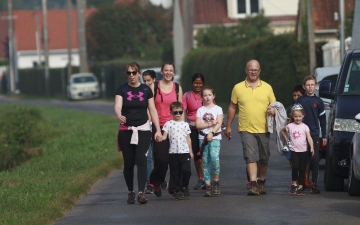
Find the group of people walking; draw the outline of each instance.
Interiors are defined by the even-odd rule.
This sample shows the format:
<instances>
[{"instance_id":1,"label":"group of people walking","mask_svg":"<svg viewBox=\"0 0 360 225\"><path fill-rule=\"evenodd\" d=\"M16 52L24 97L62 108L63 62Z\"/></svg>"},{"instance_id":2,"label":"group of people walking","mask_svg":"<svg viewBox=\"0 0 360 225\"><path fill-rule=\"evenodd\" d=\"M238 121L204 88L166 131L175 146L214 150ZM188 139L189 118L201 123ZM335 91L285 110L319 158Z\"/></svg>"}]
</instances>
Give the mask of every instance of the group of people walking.
<instances>
[{"instance_id":1,"label":"group of people walking","mask_svg":"<svg viewBox=\"0 0 360 225\"><path fill-rule=\"evenodd\" d=\"M224 115L222 108L215 104L215 91L212 87L204 86L205 78L201 73L197 73L192 76L192 90L184 93L180 85L174 82L175 67L172 62L164 62L161 68L163 79L157 82L155 72L150 70L142 72L144 84L140 83L141 67L135 62L127 64L125 72L128 77L128 82L119 86L116 91L115 100L115 113L120 123L118 134L118 145L123 154L124 164L123 174L129 191L127 203L132 205L137 201L133 183L135 164L137 168L138 193L137 198L138 203L143 204L149 202L144 194L154 194L158 197L162 197L162 190L168 189L176 200L189 199L189 182L191 175L190 159L193 158L198 178L195 190L205 190L205 197L220 195L220 149L221 131ZM250 60L246 65L245 71L247 75L245 80L235 85L231 95L231 101L228 109L226 128L223 132L229 141L232 135L231 124L234 119L236 110L239 109L238 120L238 131L242 140L243 152L250 184L248 195L266 194L265 180L270 154L269 142L270 134L268 130L267 117L274 117L278 111L272 105L276 100L271 86L260 79L261 68L258 60ZM293 162L292 175L292 185L302 185L302 174L297 178L295 174L303 173L303 168ZM302 119L296 112L295 106L291 115L296 119L292 120L298 125ZM317 135L311 132L311 137L304 127L306 135L302 145L306 144L306 137L311 142L310 138ZM170 166L170 179L168 184L165 179L168 168ZM292 133L291 129L287 126L283 132L288 137L287 133ZM299 145L293 138L289 138L294 146ZM312 153L317 150L311 147ZM297 147L291 150L296 151Z\"/></svg>"}]
</instances>

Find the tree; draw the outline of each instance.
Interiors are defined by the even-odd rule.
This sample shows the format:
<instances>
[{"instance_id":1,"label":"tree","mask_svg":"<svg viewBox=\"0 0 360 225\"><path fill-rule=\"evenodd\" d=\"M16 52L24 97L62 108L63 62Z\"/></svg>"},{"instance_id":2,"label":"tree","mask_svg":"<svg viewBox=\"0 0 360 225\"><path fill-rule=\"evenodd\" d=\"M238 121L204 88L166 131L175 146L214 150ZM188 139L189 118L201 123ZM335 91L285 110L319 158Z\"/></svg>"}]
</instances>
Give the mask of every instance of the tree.
<instances>
[{"instance_id":1,"label":"tree","mask_svg":"<svg viewBox=\"0 0 360 225\"><path fill-rule=\"evenodd\" d=\"M143 56L146 51L150 49L153 50L160 49L165 40L170 34L169 26L167 25L158 9L154 7L146 8L142 8L137 4L126 5L118 4L104 7L100 9L89 18L87 24L87 35L88 51L91 58L96 58L96 60L107 60L121 57L127 55L134 57L138 57ZM158 54L161 55L161 49Z\"/></svg>"},{"instance_id":2,"label":"tree","mask_svg":"<svg viewBox=\"0 0 360 225\"><path fill-rule=\"evenodd\" d=\"M272 32L268 26L270 22L262 13L255 17L248 17L244 19L240 19L238 25L229 27L225 27L224 25L220 24L213 24L207 29L203 29L199 30L195 38L198 46L217 47L230 47L242 45L248 43L249 41L267 36L271 36Z\"/></svg>"}]
</instances>

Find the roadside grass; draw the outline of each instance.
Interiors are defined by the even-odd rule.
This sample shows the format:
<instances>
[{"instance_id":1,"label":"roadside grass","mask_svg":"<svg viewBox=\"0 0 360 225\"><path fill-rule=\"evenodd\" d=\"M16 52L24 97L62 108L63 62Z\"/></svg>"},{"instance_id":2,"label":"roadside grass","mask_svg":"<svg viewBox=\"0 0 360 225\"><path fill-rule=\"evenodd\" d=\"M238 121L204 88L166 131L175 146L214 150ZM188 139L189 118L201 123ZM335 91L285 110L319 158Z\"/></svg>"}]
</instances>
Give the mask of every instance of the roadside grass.
<instances>
[{"instance_id":1,"label":"roadside grass","mask_svg":"<svg viewBox=\"0 0 360 225\"><path fill-rule=\"evenodd\" d=\"M47 126L47 137L41 145L43 152L42 156L33 157L25 163L9 171L0 171L0 224L14 225L19 224L35 225L42 224L51 224L57 219L62 217L66 211L70 210L80 197L88 192L96 181L107 176L111 171L122 167L122 156L117 152L116 141L118 121L113 117L73 111L52 107L33 107L39 110L44 118L51 126ZM0 111L7 111L11 105L0 105Z\"/></svg>"}]
</instances>

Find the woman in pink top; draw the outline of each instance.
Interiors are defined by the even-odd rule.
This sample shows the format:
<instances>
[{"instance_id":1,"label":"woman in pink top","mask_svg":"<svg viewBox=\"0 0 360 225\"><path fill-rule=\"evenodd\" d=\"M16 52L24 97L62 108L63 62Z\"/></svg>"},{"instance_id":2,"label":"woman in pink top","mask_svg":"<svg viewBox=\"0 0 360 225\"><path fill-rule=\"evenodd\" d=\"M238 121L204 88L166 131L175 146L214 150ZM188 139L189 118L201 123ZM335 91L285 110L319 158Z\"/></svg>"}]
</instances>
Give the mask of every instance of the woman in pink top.
<instances>
[{"instance_id":1,"label":"woman in pink top","mask_svg":"<svg viewBox=\"0 0 360 225\"><path fill-rule=\"evenodd\" d=\"M198 139L199 133L195 126L196 113L199 108L203 106L201 92L205 81L204 76L200 73L195 73L192 77L192 91L186 92L183 96L183 100L182 98L184 110L187 114L187 120L190 126L191 130L190 139L191 137L192 148L194 156L194 162L198 177L198 182L194 188L194 190L198 190L205 189L205 185L203 169L201 156L197 154L200 151L199 138Z\"/></svg>"},{"instance_id":2,"label":"woman in pink top","mask_svg":"<svg viewBox=\"0 0 360 225\"><path fill-rule=\"evenodd\" d=\"M176 83L172 81L175 72L175 68L173 62L164 62L162 66L161 73L163 75L163 79L158 82L153 84L151 87L154 91L154 96L155 106L158 113L161 131L165 123L173 118L170 112L170 104L177 101L182 102L182 98L177 96L182 96L182 90L180 86L179 87L178 94L177 92ZM161 189L165 190L167 186L165 179L168 167L168 157L170 145L168 139L161 142L153 141L153 147L154 167L150 175L150 182L147 187L147 194L152 192L158 197L162 196ZM172 185L170 180L170 190ZM157 88L153 87L157 84Z\"/></svg>"}]
</instances>

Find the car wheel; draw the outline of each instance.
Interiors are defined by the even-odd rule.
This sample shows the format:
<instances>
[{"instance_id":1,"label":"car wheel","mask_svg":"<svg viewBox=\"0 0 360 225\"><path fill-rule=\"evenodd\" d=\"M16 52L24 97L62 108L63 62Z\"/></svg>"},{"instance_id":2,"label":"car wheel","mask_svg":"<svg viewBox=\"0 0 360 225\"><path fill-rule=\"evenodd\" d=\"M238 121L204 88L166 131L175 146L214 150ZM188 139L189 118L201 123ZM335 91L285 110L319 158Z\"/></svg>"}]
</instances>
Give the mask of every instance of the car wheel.
<instances>
[{"instance_id":1,"label":"car wheel","mask_svg":"<svg viewBox=\"0 0 360 225\"><path fill-rule=\"evenodd\" d=\"M353 156L351 156L350 163L349 173L348 180L348 194L351 196L359 196L360 194L360 181L356 179L355 175L354 177L353 164Z\"/></svg>"},{"instance_id":2,"label":"car wheel","mask_svg":"<svg viewBox=\"0 0 360 225\"><path fill-rule=\"evenodd\" d=\"M344 187L344 178L333 173L333 164L332 159L328 151L327 150L326 155L325 169L324 182L324 189L327 191L343 191Z\"/></svg>"}]
</instances>

